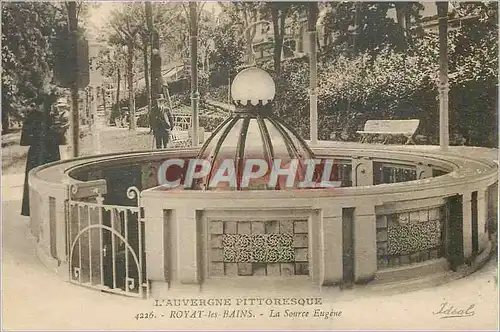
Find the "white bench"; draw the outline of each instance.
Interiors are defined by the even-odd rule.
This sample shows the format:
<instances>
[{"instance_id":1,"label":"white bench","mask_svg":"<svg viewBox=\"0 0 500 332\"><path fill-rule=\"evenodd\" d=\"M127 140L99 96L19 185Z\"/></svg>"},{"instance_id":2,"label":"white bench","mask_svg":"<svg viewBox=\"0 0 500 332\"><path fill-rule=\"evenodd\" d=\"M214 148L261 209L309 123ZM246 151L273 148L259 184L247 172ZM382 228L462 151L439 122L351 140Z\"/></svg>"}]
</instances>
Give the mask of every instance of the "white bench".
<instances>
[{"instance_id":1,"label":"white bench","mask_svg":"<svg viewBox=\"0 0 500 332\"><path fill-rule=\"evenodd\" d=\"M410 143L415 144L413 137L419 125L419 120L411 119L413 120L368 120L365 124L363 131L358 131L356 132L362 135L361 143L368 142L369 137L372 135L380 135L384 136L383 144L385 144L391 136L401 135L406 137L405 145L410 144Z\"/></svg>"}]
</instances>

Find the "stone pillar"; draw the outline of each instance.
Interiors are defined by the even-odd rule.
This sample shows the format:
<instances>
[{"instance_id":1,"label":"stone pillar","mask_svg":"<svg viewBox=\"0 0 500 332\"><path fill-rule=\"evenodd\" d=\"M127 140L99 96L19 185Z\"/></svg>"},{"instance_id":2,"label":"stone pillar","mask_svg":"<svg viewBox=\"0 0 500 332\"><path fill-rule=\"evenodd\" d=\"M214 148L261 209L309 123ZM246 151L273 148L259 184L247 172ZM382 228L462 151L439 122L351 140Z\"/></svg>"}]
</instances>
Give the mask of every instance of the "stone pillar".
<instances>
[{"instance_id":1,"label":"stone pillar","mask_svg":"<svg viewBox=\"0 0 500 332\"><path fill-rule=\"evenodd\" d=\"M352 158L352 168L353 186L366 186L373 185L373 161L368 158L362 157L364 158Z\"/></svg>"},{"instance_id":2,"label":"stone pillar","mask_svg":"<svg viewBox=\"0 0 500 332\"><path fill-rule=\"evenodd\" d=\"M321 221L319 241L320 239L320 284L325 286L335 284L341 281L343 277L342 244L342 208L339 206L334 208L323 210Z\"/></svg>"},{"instance_id":3,"label":"stone pillar","mask_svg":"<svg viewBox=\"0 0 500 332\"><path fill-rule=\"evenodd\" d=\"M50 208L49 210L50 203L50 199L48 195L44 197L40 197L39 204L39 233L38 242L36 245L36 252L38 257L47 268L56 269L59 265L57 260L52 256L54 256L51 249L51 238L50 215Z\"/></svg>"},{"instance_id":4,"label":"stone pillar","mask_svg":"<svg viewBox=\"0 0 500 332\"><path fill-rule=\"evenodd\" d=\"M416 174L417 172L417 180L421 179L432 178L433 174L432 167L426 165L418 164L417 167Z\"/></svg>"},{"instance_id":5,"label":"stone pillar","mask_svg":"<svg viewBox=\"0 0 500 332\"><path fill-rule=\"evenodd\" d=\"M355 207L354 218L354 272L355 282L358 283L367 282L374 278L377 270L377 256L376 233L376 220L375 207L372 202L360 202L361 204Z\"/></svg>"},{"instance_id":6,"label":"stone pillar","mask_svg":"<svg viewBox=\"0 0 500 332\"><path fill-rule=\"evenodd\" d=\"M165 237L165 223L164 212L153 200L152 202L144 200L142 202L144 208L146 221L145 226L145 243L146 265L148 278L153 281L166 281L165 274L168 267L165 262L167 261L165 255L169 254L166 249L167 239Z\"/></svg>"},{"instance_id":7,"label":"stone pillar","mask_svg":"<svg viewBox=\"0 0 500 332\"><path fill-rule=\"evenodd\" d=\"M177 241L178 246L182 246L177 251L177 277L181 284L198 284L200 279L199 270L199 262L200 258L198 254L198 240L196 210L186 206L175 210L173 218L176 220L177 234Z\"/></svg>"},{"instance_id":8,"label":"stone pillar","mask_svg":"<svg viewBox=\"0 0 500 332\"><path fill-rule=\"evenodd\" d=\"M478 224L478 236L479 252L483 251L486 247L488 242L488 234L486 231L487 213L486 190L478 190L477 202Z\"/></svg>"},{"instance_id":9,"label":"stone pillar","mask_svg":"<svg viewBox=\"0 0 500 332\"><path fill-rule=\"evenodd\" d=\"M67 258L66 247L66 207L65 203L66 197L66 193L62 192L55 197L55 219L56 253L57 259L61 262L66 262Z\"/></svg>"},{"instance_id":10,"label":"stone pillar","mask_svg":"<svg viewBox=\"0 0 500 332\"><path fill-rule=\"evenodd\" d=\"M51 250L50 249L50 219L49 200L49 196L44 196L46 197L41 197L39 209L40 217L41 224L40 222L40 230L39 243L45 252L45 253L50 254Z\"/></svg>"},{"instance_id":11,"label":"stone pillar","mask_svg":"<svg viewBox=\"0 0 500 332\"><path fill-rule=\"evenodd\" d=\"M471 257L472 253L472 211L471 196L471 192L464 192L463 195L462 212L463 210L463 251L464 259L466 260Z\"/></svg>"}]
</instances>

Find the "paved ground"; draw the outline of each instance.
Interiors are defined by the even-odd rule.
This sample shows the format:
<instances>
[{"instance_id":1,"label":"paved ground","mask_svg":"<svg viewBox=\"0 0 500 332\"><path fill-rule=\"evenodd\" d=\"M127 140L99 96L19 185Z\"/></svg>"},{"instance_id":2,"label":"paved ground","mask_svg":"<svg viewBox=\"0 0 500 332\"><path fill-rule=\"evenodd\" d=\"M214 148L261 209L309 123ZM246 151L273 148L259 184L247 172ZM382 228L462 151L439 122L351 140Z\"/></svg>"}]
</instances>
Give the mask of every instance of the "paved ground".
<instances>
[{"instance_id":1,"label":"paved ground","mask_svg":"<svg viewBox=\"0 0 500 332\"><path fill-rule=\"evenodd\" d=\"M154 148L153 143L154 143L153 136L149 134L149 128L138 128L134 133L126 128L106 127L102 127L100 135L100 153L127 152L142 150L149 150ZM3 174L9 174L23 172L25 167L27 151L29 147L19 146L20 132L10 134L8 137L2 137L2 170ZM91 155L95 152L92 142L93 138L90 134L84 136L80 141L80 156Z\"/></svg>"},{"instance_id":2,"label":"paved ground","mask_svg":"<svg viewBox=\"0 0 500 332\"><path fill-rule=\"evenodd\" d=\"M66 283L62 281L38 261L35 255L33 238L28 233L28 218L20 216L24 167L16 167L22 164L22 156L17 163L7 169L3 169L2 188L2 327L9 330L48 329L82 330L93 329L205 329L398 329L464 329L498 329L497 319L498 311L497 260L492 260L484 268L470 276L444 285L414 291L403 289L397 294L374 293L361 289L341 291L336 288L321 294L323 304L306 307L296 306L241 306L236 308L252 310L252 318L224 318L224 314L232 315L225 307L202 307L205 316L210 311L219 315L218 318L169 318L174 310L187 310L189 315L196 315L196 307L153 307L153 300L138 300L102 293ZM108 129L103 134L103 150L110 152L150 148L151 136L142 132L137 134L133 142L125 138L130 136L127 129ZM287 297L298 294L295 290L278 293L266 286L251 292L223 289L202 293L203 297L228 297L233 300L244 297ZM458 309L466 309L473 305L469 312L474 314L470 316L444 319L432 313L439 311L443 303ZM341 317L325 319L313 317L316 309L342 311ZM286 317L286 309L296 312L309 312L307 319ZM184 298L201 297L187 290L174 295ZM152 312L153 310L156 318L136 319L137 314ZM276 312L280 312L280 317L272 317ZM174 314L183 315L179 311Z\"/></svg>"}]
</instances>

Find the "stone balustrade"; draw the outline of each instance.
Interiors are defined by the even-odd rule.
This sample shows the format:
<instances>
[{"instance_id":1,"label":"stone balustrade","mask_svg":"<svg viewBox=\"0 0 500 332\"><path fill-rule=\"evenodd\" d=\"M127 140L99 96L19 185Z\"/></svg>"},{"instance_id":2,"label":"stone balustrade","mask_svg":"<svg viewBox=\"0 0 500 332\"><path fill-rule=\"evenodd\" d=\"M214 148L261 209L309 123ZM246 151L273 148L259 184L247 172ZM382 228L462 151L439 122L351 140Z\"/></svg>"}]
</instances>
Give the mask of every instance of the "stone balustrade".
<instances>
[{"instance_id":1,"label":"stone balustrade","mask_svg":"<svg viewBox=\"0 0 500 332\"><path fill-rule=\"evenodd\" d=\"M344 283L382 282L422 276L439 271L456 270L465 264L475 266L487 257L491 249L491 236L496 231L497 219L495 208L498 171L496 150L470 147L451 147L447 153L433 147L405 147L321 142L313 151L317 157L337 159L349 168L349 185L341 188L285 191L214 191L168 190L157 186L156 171L159 164L167 158L193 158L197 153L197 149L172 150L105 155L68 160L39 167L30 172L31 230L38 240L37 254L46 264L67 279L68 245L66 230L68 221L67 204L70 197L69 185L76 183L107 184L106 196L119 198L128 187L135 186L141 191L140 204L144 212L146 272L153 289L166 289L182 284L217 284L229 278L254 279L290 278L322 286Z\"/></svg>"}]
</instances>

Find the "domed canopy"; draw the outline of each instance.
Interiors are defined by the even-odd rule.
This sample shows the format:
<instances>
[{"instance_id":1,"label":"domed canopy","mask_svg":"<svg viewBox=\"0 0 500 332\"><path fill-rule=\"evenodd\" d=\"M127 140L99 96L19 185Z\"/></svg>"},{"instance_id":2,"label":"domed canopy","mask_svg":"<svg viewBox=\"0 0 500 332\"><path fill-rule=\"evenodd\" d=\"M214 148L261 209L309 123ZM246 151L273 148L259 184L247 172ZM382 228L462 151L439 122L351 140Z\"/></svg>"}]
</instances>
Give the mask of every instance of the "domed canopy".
<instances>
[{"instance_id":1,"label":"domed canopy","mask_svg":"<svg viewBox=\"0 0 500 332\"><path fill-rule=\"evenodd\" d=\"M297 160L297 176L292 188L298 188L298 180L303 178L306 171L306 167L303 162L306 159L313 159L314 155L305 142L288 127L272 114L273 106L271 102L274 97L275 89L274 83L269 73L257 68L248 68L239 73L234 79L231 90L236 109L233 115L222 123L205 143L198 154L198 159L203 159L210 162L211 168L209 174L194 184L193 189L220 189L245 190L284 189L284 183L281 176L276 185L269 185L269 177L274 164L279 163L281 170L290 167L291 160ZM242 185L243 175L246 163L251 159L265 162L268 166L268 172L264 175L254 179L250 179L248 185ZM228 163L234 163L235 183L221 182L213 187L211 182L223 163Z\"/></svg>"}]
</instances>

